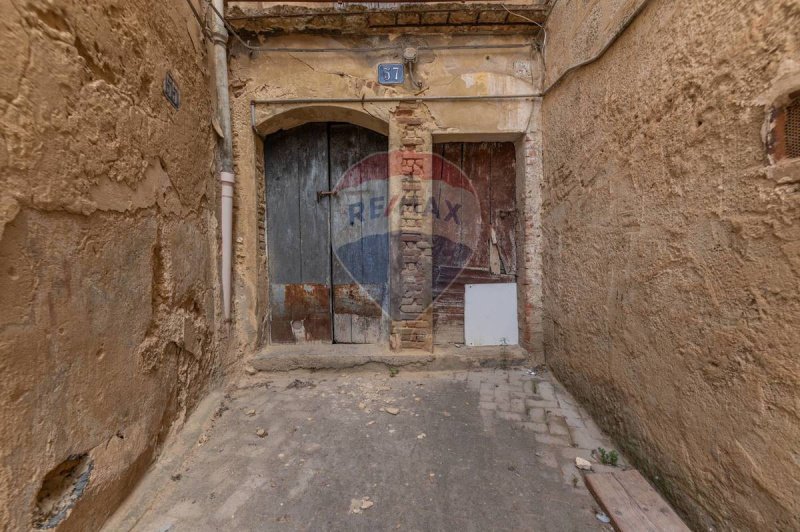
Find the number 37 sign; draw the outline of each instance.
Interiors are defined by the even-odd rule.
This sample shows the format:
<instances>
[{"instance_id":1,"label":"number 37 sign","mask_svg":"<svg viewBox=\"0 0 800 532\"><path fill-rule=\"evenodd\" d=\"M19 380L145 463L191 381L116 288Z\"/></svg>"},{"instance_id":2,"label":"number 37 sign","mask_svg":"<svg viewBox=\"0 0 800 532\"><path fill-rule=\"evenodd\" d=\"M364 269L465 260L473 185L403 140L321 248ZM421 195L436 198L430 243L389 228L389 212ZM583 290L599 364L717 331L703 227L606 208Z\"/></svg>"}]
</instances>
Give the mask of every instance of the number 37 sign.
<instances>
[{"instance_id":1,"label":"number 37 sign","mask_svg":"<svg viewBox=\"0 0 800 532\"><path fill-rule=\"evenodd\" d=\"M390 63L386 64L378 64L378 79L379 83L387 85L402 84L404 81L404 71L403 64L399 63Z\"/></svg>"}]
</instances>

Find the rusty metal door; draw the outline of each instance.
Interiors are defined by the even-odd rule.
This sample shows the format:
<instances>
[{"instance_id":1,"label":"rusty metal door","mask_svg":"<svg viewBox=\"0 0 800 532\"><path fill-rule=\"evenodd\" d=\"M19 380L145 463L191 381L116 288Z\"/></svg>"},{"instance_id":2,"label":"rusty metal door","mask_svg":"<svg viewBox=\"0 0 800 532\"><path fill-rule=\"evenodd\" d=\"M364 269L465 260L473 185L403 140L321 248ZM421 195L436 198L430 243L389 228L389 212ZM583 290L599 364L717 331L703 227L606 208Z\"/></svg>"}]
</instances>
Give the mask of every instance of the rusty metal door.
<instances>
[{"instance_id":1,"label":"rusty metal door","mask_svg":"<svg viewBox=\"0 0 800 532\"><path fill-rule=\"evenodd\" d=\"M381 307L388 291L388 224L384 215L383 220L353 214L366 199L367 210L374 196L388 193L386 179L387 167L385 154L388 144L386 137L356 126L341 124L312 123L268 136L265 140L265 173L267 197L267 232L270 285L270 336L273 344L318 342L373 343L385 337ZM380 236L380 223L386 224Z\"/></svg>"}]
</instances>

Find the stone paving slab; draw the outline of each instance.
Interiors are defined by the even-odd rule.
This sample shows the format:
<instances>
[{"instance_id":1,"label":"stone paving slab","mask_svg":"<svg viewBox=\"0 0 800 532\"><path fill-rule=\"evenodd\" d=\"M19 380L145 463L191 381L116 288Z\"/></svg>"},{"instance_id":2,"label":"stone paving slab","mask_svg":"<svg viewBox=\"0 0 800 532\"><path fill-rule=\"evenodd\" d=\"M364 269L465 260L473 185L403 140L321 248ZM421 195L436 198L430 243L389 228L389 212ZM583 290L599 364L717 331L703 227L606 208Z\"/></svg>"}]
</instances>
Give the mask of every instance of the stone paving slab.
<instances>
[{"instance_id":1,"label":"stone paving slab","mask_svg":"<svg viewBox=\"0 0 800 532\"><path fill-rule=\"evenodd\" d=\"M159 464L169 464L168 476L146 478L137 492L109 523L107 530L167 531L226 530L514 530L557 531L612 530L595 518L597 507L573 462L577 455L592 461L592 446L615 447L582 412L566 391L545 372L534 375L524 369L484 369L467 371L386 373L258 373L227 393L211 415L193 423L200 428L195 445L167 447Z\"/></svg>"}]
</instances>

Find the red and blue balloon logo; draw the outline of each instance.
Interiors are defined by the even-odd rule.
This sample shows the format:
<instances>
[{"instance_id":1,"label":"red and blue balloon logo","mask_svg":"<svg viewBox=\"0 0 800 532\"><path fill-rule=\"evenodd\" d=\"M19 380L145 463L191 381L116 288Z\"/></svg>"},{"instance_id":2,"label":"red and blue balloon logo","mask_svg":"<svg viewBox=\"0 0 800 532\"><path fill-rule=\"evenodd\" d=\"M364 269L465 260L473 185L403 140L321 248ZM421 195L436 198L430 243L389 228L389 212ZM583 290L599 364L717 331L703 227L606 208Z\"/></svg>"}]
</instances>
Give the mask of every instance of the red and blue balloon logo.
<instances>
[{"instance_id":1,"label":"red and blue balloon logo","mask_svg":"<svg viewBox=\"0 0 800 532\"><path fill-rule=\"evenodd\" d=\"M408 152L397 152L372 154L348 168L340 177L333 190L331 205L331 239L334 255L334 284L348 282L357 284L365 294L386 312L390 312L389 289L392 260L398 273L414 267L403 261L419 261L418 255L430 256L433 277L432 282L445 278L452 282L469 263L480 238L481 216L480 201L470 180L456 164L436 154L416 152L414 165L407 164ZM398 169L398 175L390 175L390 168Z\"/></svg>"}]
</instances>

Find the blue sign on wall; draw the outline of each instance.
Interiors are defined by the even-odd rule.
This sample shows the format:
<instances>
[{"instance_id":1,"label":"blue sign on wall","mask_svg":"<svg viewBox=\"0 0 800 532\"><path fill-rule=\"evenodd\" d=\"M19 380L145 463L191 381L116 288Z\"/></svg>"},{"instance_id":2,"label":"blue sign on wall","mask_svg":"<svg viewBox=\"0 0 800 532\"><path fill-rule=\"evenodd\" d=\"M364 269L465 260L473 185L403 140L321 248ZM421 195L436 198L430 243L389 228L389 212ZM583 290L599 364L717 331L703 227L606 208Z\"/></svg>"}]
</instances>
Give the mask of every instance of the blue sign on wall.
<instances>
[{"instance_id":1,"label":"blue sign on wall","mask_svg":"<svg viewBox=\"0 0 800 532\"><path fill-rule=\"evenodd\" d=\"M378 80L380 84L390 85L401 84L404 82L404 68L402 63L390 63L386 64L378 64Z\"/></svg>"},{"instance_id":2,"label":"blue sign on wall","mask_svg":"<svg viewBox=\"0 0 800 532\"><path fill-rule=\"evenodd\" d=\"M167 72L163 82L163 94L176 110L180 108L180 91L170 72Z\"/></svg>"}]
</instances>

